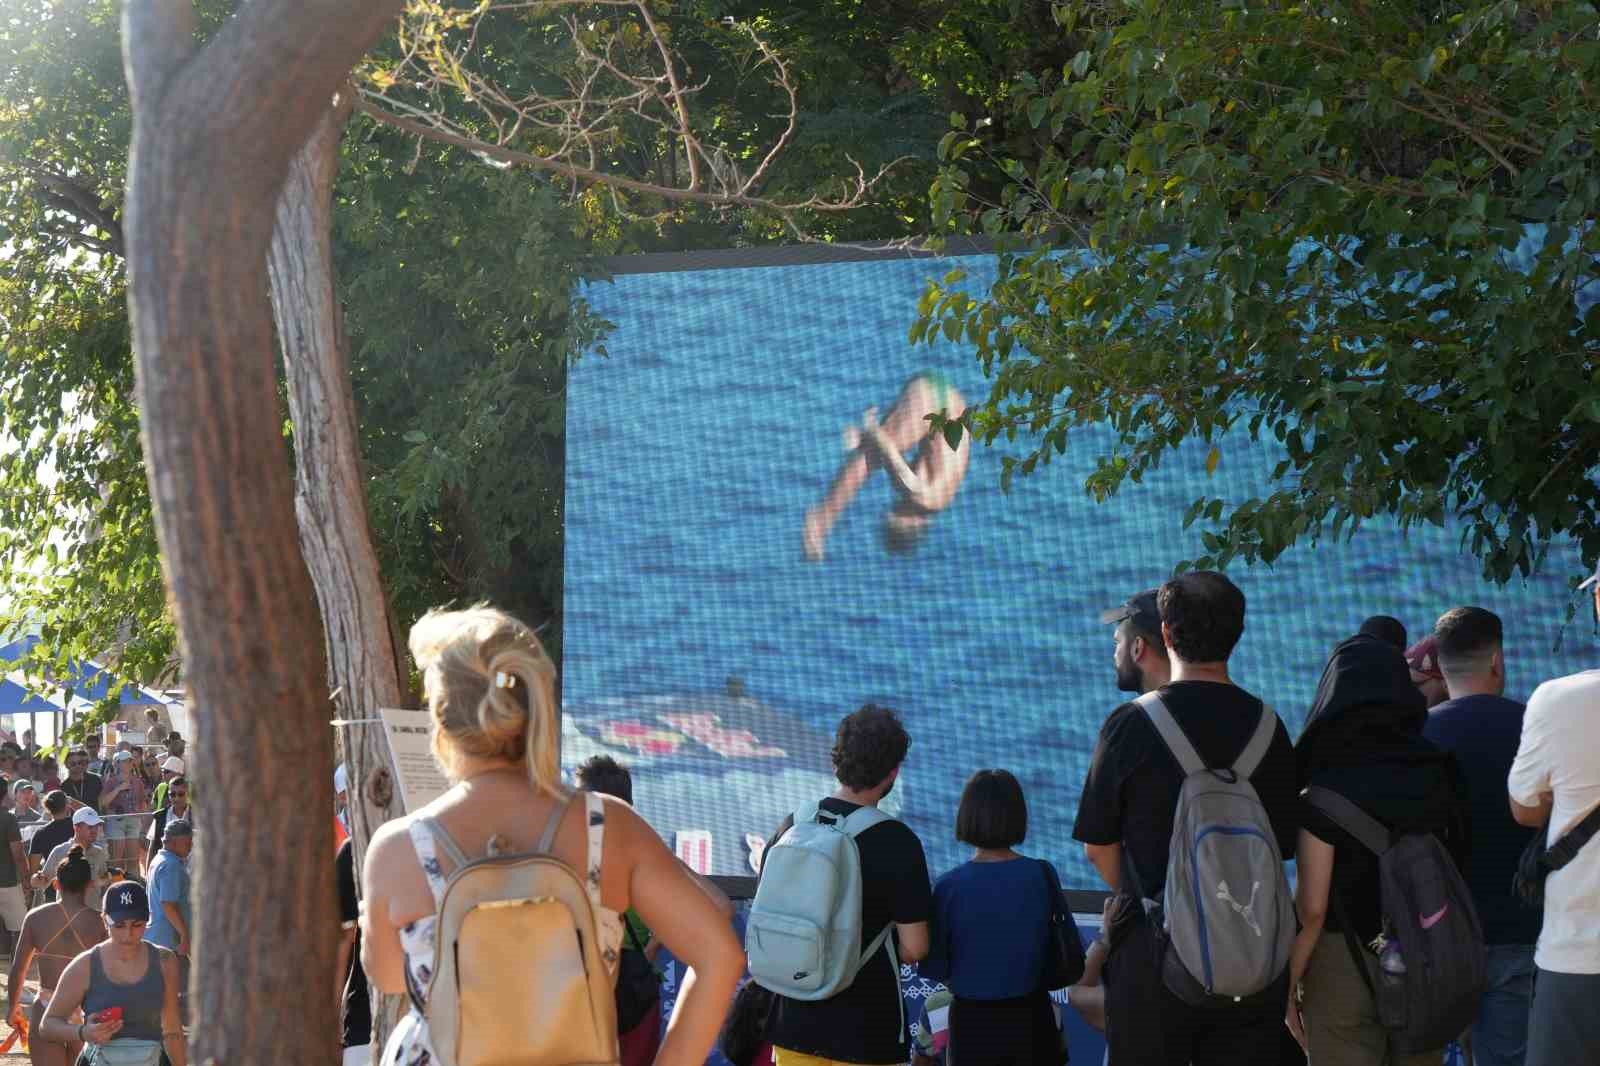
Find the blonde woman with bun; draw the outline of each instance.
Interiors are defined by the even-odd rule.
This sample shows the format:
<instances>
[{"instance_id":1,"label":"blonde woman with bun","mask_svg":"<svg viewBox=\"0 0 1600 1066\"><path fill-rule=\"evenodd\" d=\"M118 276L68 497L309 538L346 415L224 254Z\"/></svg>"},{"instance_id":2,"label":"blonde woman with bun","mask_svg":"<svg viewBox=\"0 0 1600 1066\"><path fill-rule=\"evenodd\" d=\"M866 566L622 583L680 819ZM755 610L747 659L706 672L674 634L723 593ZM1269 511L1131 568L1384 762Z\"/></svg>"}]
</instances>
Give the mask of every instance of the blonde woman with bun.
<instances>
[{"instance_id":1,"label":"blonde woman with bun","mask_svg":"<svg viewBox=\"0 0 1600 1066\"><path fill-rule=\"evenodd\" d=\"M532 852L547 822L564 806L551 854L599 883L601 943L613 977L623 934L622 913L632 906L688 970L656 1063L701 1066L710 1052L744 966L743 953L728 922L652 829L622 801L592 793L575 796L560 785L553 666L531 629L499 610L482 606L463 611L432 611L413 627L408 645L423 675L435 757L455 785L420 811L382 825L368 847L363 872L362 961L369 978L386 994L407 994L407 976L424 991L432 975L437 900L456 863L417 819L434 818L466 856L484 855L492 838L503 852ZM425 1066L436 1061L424 1018L414 1005L386 1044L377 1066Z\"/></svg>"}]
</instances>

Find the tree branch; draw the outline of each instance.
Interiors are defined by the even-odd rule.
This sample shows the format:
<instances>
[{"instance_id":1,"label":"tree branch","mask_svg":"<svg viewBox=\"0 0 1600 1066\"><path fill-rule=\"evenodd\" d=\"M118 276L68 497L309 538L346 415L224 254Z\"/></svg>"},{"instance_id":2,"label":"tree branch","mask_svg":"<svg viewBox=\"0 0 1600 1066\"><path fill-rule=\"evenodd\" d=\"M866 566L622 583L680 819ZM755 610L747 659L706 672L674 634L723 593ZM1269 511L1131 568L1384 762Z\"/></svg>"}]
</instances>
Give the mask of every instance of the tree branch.
<instances>
[{"instance_id":1,"label":"tree branch","mask_svg":"<svg viewBox=\"0 0 1600 1066\"><path fill-rule=\"evenodd\" d=\"M795 84L784 61L748 23L730 23L732 34L750 41L754 53L741 49L740 61L751 59L784 104L775 118L782 123L770 145L736 149L707 141L696 129L689 99L706 85L685 83L678 68L683 61L670 46L669 31L651 11L649 0L484 0L467 11L414 4L401 28L402 59L392 67L369 73L356 107L370 117L412 135L472 151L489 161L532 166L582 186L605 185L622 214L629 214L618 193L631 192L674 202L750 208L777 214L795 235L807 240L797 212L842 212L869 204L873 188L905 158L897 159L870 176L852 159L856 174L843 176L838 196L815 195L790 203L758 195L797 133L799 105ZM539 31L562 30L571 47L571 62L542 64L552 83L512 89L493 81L494 57L478 55L480 31L486 17L513 12L526 21L528 9L549 17ZM624 146L643 143L644 159L632 157ZM752 173L742 174L740 158L758 160ZM459 94L461 106L446 106L451 90ZM688 174L678 183L680 153ZM526 133L526 146L513 143Z\"/></svg>"},{"instance_id":2,"label":"tree branch","mask_svg":"<svg viewBox=\"0 0 1600 1066\"><path fill-rule=\"evenodd\" d=\"M870 190L898 164L909 161L909 157L901 157L886 164L869 179L858 165L854 193L843 200L826 200L816 197L802 201L786 202L734 192L719 192L672 187L632 179L576 165L560 159L536 155L479 140L444 127L397 115L372 102L375 95L357 89L354 101L355 109L377 121L412 135L460 148L503 163L525 165L562 176L586 185L599 184L669 200L729 207L749 207L784 215L798 211L844 212L867 204Z\"/></svg>"},{"instance_id":3,"label":"tree branch","mask_svg":"<svg viewBox=\"0 0 1600 1066\"><path fill-rule=\"evenodd\" d=\"M99 198L89 189L67 177L45 167L24 159L20 166L45 188L39 198L56 210L72 216L84 225L100 229L109 236L103 239L86 234L63 234L93 246L93 250L103 253L108 251L120 257L124 254L121 225L110 211L102 206Z\"/></svg>"}]
</instances>

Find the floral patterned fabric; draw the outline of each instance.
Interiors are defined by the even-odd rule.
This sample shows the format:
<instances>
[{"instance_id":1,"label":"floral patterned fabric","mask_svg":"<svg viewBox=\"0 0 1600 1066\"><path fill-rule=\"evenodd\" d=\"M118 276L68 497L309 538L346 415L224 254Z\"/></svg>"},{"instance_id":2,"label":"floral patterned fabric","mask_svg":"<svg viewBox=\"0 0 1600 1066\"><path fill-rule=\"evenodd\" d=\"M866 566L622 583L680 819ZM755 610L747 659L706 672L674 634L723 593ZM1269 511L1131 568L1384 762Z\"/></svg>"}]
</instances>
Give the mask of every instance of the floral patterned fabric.
<instances>
[{"instance_id":1,"label":"floral patterned fabric","mask_svg":"<svg viewBox=\"0 0 1600 1066\"><path fill-rule=\"evenodd\" d=\"M605 818L602 796L582 792L586 808L587 830L586 885L596 914L602 956L614 980L623 938L623 918L617 913L600 905L600 880ZM390 1036L381 1060L381 1066L431 1066L437 1058L430 1044L426 1020L415 1003ZM399 930L406 961L408 982L421 999L432 980L435 955L437 914L418 919ZM421 819L411 819L407 831L438 908L448 881L437 856L435 839Z\"/></svg>"}]
</instances>

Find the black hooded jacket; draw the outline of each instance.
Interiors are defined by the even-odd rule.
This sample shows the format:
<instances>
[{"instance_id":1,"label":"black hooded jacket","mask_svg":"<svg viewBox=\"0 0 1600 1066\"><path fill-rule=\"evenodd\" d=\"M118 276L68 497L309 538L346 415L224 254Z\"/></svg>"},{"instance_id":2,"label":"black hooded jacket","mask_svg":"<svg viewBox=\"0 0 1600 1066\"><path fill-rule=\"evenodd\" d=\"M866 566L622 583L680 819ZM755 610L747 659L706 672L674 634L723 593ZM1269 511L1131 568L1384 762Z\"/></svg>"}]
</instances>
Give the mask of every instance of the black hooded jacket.
<instances>
[{"instance_id":1,"label":"black hooded jacket","mask_svg":"<svg viewBox=\"0 0 1600 1066\"><path fill-rule=\"evenodd\" d=\"M1427 713L1424 699L1411 681L1404 657L1393 645L1368 635L1357 635L1337 645L1323 673L1307 723L1295 748L1301 786L1323 785L1349 799L1390 829L1405 832L1431 832L1437 836L1464 870L1470 833L1466 786L1453 757L1421 736ZM1302 804L1302 828L1335 848L1328 929L1343 930L1340 909L1348 916L1360 941L1371 941L1381 929L1377 858L1310 804Z\"/></svg>"}]
</instances>

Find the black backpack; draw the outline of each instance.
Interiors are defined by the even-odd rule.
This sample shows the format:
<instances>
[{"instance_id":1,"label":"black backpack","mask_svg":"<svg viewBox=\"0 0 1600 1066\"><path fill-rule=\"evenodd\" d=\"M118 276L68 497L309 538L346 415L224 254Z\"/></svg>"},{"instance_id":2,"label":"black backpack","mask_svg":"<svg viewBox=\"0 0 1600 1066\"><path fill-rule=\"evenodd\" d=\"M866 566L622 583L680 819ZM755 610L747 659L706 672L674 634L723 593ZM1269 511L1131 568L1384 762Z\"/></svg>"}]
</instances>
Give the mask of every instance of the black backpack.
<instances>
[{"instance_id":1,"label":"black backpack","mask_svg":"<svg viewBox=\"0 0 1600 1066\"><path fill-rule=\"evenodd\" d=\"M1378 857L1384 947L1378 952L1376 984L1368 967L1373 957L1359 944L1336 890L1333 894L1334 906L1359 973L1374 996L1380 1022L1390 1031L1401 1051L1422 1052L1444 1047L1473 1024L1487 985L1485 941L1472 897L1454 862L1437 837L1429 833L1395 834L1351 801L1329 789L1315 785L1305 791L1305 799Z\"/></svg>"}]
</instances>

